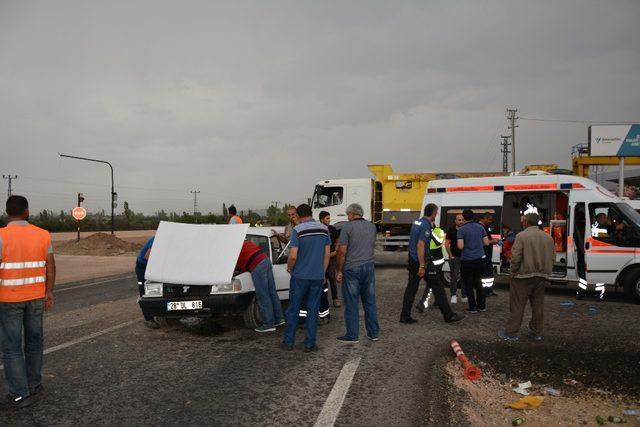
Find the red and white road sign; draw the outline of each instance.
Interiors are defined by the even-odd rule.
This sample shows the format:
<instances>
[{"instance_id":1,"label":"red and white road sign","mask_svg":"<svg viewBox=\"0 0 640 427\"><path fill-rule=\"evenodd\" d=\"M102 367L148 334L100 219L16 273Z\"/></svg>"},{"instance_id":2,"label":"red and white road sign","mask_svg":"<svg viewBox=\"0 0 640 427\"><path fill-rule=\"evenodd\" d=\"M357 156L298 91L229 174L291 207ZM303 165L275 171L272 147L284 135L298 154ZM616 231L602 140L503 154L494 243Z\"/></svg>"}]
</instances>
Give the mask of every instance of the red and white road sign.
<instances>
[{"instance_id":1,"label":"red and white road sign","mask_svg":"<svg viewBox=\"0 0 640 427\"><path fill-rule=\"evenodd\" d=\"M72 214L73 218L79 221L84 219L85 218L87 213L85 208L81 207L76 207L72 210Z\"/></svg>"}]
</instances>

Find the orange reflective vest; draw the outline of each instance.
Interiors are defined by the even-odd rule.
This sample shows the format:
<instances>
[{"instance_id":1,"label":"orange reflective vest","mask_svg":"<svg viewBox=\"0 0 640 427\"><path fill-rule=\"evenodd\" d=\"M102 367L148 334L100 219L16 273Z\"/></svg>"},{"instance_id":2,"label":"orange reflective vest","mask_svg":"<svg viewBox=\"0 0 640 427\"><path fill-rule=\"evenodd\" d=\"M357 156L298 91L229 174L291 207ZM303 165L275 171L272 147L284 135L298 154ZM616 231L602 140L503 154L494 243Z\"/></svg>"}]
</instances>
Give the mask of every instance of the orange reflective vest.
<instances>
[{"instance_id":1,"label":"orange reflective vest","mask_svg":"<svg viewBox=\"0 0 640 427\"><path fill-rule=\"evenodd\" d=\"M21 302L44 298L46 287L46 263L51 241L49 233L45 230L30 224L10 224L6 227L0 229L0 237L2 244L0 267L0 302Z\"/></svg>"},{"instance_id":2,"label":"orange reflective vest","mask_svg":"<svg viewBox=\"0 0 640 427\"><path fill-rule=\"evenodd\" d=\"M232 224L243 224L243 221L241 217L237 215L232 216L229 223Z\"/></svg>"}]
</instances>

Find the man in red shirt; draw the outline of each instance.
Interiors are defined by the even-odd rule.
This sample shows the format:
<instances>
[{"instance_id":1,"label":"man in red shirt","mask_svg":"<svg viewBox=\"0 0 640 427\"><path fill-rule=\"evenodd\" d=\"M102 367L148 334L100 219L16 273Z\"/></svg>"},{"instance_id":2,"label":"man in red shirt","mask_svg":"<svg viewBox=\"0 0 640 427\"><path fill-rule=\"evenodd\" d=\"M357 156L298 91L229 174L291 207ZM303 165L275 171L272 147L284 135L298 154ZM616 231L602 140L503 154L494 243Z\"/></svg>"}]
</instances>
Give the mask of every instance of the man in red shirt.
<instances>
[{"instance_id":1,"label":"man in red shirt","mask_svg":"<svg viewBox=\"0 0 640 427\"><path fill-rule=\"evenodd\" d=\"M256 332L275 332L276 326L280 326L285 323L280 301L276 291L274 276L273 275L272 264L267 255L263 252L259 246L249 240L245 240L242 247L236 267L236 270L243 272L250 272L252 277L256 296L262 317L262 325L255 329Z\"/></svg>"}]
</instances>

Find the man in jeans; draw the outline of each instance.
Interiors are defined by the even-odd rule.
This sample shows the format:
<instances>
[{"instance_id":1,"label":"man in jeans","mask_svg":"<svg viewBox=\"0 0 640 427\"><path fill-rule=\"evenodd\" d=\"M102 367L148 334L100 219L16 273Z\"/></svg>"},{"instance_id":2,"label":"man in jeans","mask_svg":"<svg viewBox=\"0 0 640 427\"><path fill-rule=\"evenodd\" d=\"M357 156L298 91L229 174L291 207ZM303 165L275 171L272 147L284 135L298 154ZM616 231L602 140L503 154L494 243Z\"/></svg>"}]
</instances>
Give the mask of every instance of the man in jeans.
<instances>
[{"instance_id":1,"label":"man in jeans","mask_svg":"<svg viewBox=\"0 0 640 427\"><path fill-rule=\"evenodd\" d=\"M474 213L469 209L463 210L463 217L466 223L458 230L457 237L457 243L458 247L461 251L461 273L467 295L469 307L466 311L469 313L486 312L486 303L482 281L482 276L484 269L484 256L485 258L484 246L489 245L489 240L483 226L474 221Z\"/></svg>"},{"instance_id":2,"label":"man in jeans","mask_svg":"<svg viewBox=\"0 0 640 427\"><path fill-rule=\"evenodd\" d=\"M346 212L349 222L342 227L339 240L336 280L342 284L342 292L345 309L345 321L346 331L345 335L338 337L339 341L349 343L357 343L359 335L359 299L362 300L365 318L365 325L368 340L378 341L380 328L378 323L375 296L374 250L376 238L376 227L370 222L363 219L363 209L361 205L354 203L347 207Z\"/></svg>"},{"instance_id":3,"label":"man in jeans","mask_svg":"<svg viewBox=\"0 0 640 427\"><path fill-rule=\"evenodd\" d=\"M308 315L305 326L306 336L304 343L305 351L317 351L316 340L316 335L318 316L314 314L318 312L323 283L330 256L330 240L327 227L313 219L311 207L305 203L296 207L300 222L293 228L287 265L287 270L291 273L289 305L286 312L286 326L282 346L286 350L292 350L294 344L299 312L302 302L306 300Z\"/></svg>"},{"instance_id":4,"label":"man in jeans","mask_svg":"<svg viewBox=\"0 0 640 427\"><path fill-rule=\"evenodd\" d=\"M517 235L512 249L510 294L510 314L505 330L500 332L499 336L507 341L519 341L517 334L520 328L528 299L531 304L532 316L530 324L529 338L534 341L542 341L543 325L544 293L549 276L552 272L555 259L555 251L553 237L538 228L539 215L531 213L524 216L522 225L527 228Z\"/></svg>"},{"instance_id":5,"label":"man in jeans","mask_svg":"<svg viewBox=\"0 0 640 427\"><path fill-rule=\"evenodd\" d=\"M243 243L238 260L236 264L236 270L243 272L250 272L254 286L255 294L262 318L262 324L255 329L256 332L274 332L276 327L285 324L281 304L276 290L272 264L268 257L261 249L258 245L246 239Z\"/></svg>"},{"instance_id":6,"label":"man in jeans","mask_svg":"<svg viewBox=\"0 0 640 427\"><path fill-rule=\"evenodd\" d=\"M15 195L7 198L6 209L8 217L8 225L0 230L0 344L5 376L9 393L6 399L0 402L0 407L4 408L29 406L42 390L41 379L43 352L43 311L50 309L54 302L53 290L55 281L55 262L49 232L28 223L29 211L27 198Z\"/></svg>"},{"instance_id":7,"label":"man in jeans","mask_svg":"<svg viewBox=\"0 0 640 427\"><path fill-rule=\"evenodd\" d=\"M457 246L457 230L465 223L462 214L457 214L455 218L455 224L448 229L446 234L445 245L448 255L448 259L450 267L450 282L451 304L457 304L457 289L461 279L461 259L460 261L461 252ZM463 303L467 302L466 291L463 284L461 287L461 295Z\"/></svg>"}]
</instances>

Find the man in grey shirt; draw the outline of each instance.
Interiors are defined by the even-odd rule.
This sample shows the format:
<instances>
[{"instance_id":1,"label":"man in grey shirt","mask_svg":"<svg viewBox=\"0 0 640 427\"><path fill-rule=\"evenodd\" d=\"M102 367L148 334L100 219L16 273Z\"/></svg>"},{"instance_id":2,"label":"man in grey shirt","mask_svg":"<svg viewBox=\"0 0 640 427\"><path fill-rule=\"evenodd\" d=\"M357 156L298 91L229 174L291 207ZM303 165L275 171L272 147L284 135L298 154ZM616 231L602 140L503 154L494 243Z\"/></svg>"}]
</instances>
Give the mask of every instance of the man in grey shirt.
<instances>
[{"instance_id":1,"label":"man in grey shirt","mask_svg":"<svg viewBox=\"0 0 640 427\"><path fill-rule=\"evenodd\" d=\"M342 227L339 242L336 281L342 284L342 292L345 309L345 319L346 331L345 335L338 337L339 341L350 343L358 343L359 329L359 309L358 305L359 297L362 301L365 317L365 324L368 340L377 341L379 336L379 326L376 307L375 293L374 250L376 238L376 227L370 222L363 219L363 209L361 205L355 203L348 206L346 211L349 222Z\"/></svg>"}]
</instances>

